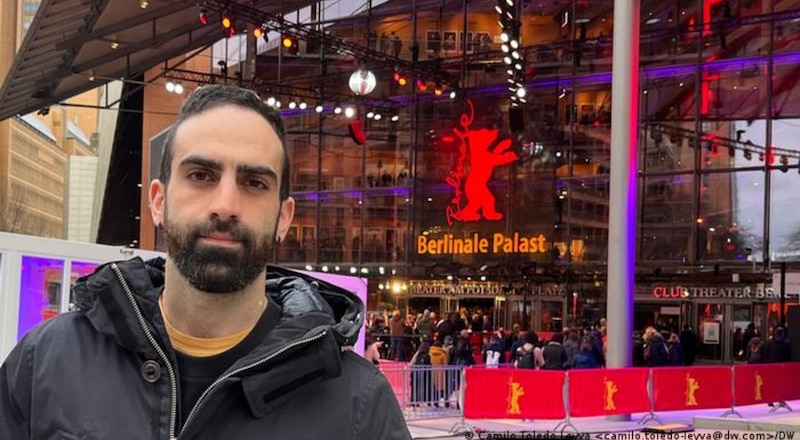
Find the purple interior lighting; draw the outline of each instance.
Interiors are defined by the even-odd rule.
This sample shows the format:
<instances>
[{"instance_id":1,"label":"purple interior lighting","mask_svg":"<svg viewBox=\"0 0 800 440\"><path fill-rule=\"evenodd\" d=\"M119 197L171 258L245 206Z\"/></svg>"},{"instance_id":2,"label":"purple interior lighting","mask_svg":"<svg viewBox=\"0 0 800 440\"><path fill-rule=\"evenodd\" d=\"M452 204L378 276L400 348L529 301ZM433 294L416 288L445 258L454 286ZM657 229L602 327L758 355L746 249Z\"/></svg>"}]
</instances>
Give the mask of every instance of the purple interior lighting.
<instances>
[{"instance_id":1,"label":"purple interior lighting","mask_svg":"<svg viewBox=\"0 0 800 440\"><path fill-rule=\"evenodd\" d=\"M20 296L17 337L18 341L29 331L48 317L58 313L58 308L60 301L60 287L64 264L63 260L38 257L23 256L22 261L20 279Z\"/></svg>"}]
</instances>

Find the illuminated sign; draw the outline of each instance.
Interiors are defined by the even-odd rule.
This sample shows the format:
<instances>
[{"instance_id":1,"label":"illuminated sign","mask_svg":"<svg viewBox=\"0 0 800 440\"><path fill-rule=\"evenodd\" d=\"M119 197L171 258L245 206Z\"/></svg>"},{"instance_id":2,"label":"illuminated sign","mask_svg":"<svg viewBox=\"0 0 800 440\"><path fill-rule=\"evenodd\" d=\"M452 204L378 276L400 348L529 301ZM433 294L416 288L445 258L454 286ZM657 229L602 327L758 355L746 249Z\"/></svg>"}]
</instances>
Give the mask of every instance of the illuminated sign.
<instances>
[{"instance_id":1,"label":"illuminated sign","mask_svg":"<svg viewBox=\"0 0 800 440\"><path fill-rule=\"evenodd\" d=\"M447 183L454 188L455 193L446 209L446 218L449 226L453 226L453 221L470 222L482 220L496 221L503 219L503 214L496 210L495 198L488 186L493 171L496 167L509 164L517 160L519 156L511 149L511 139L507 138L501 139L498 130L481 129L472 131L470 127L474 119L474 109L471 101L466 101L469 105L469 115L463 113L460 118L460 127L454 127L453 131L460 141L457 163L446 179Z\"/></svg>"},{"instance_id":2,"label":"illuminated sign","mask_svg":"<svg viewBox=\"0 0 800 440\"><path fill-rule=\"evenodd\" d=\"M693 287L671 286L657 286L652 290L652 295L657 298L723 298L746 299L779 299L781 293L772 288L765 288L753 289L747 286L743 287ZM787 292L786 296L797 296L797 294L790 294Z\"/></svg>"},{"instance_id":3,"label":"illuminated sign","mask_svg":"<svg viewBox=\"0 0 800 440\"><path fill-rule=\"evenodd\" d=\"M418 235L417 240L417 254L440 255L470 254L531 253L546 253L546 237L542 234L535 236L525 236L516 232L512 235L506 235L502 233L494 233L489 237L483 237L477 233L461 238L456 237L452 234L445 234L440 238L432 238L427 235Z\"/></svg>"},{"instance_id":4,"label":"illuminated sign","mask_svg":"<svg viewBox=\"0 0 800 440\"><path fill-rule=\"evenodd\" d=\"M489 282L462 282L458 283L442 282L410 282L408 292L412 295L421 295L444 296L450 295L463 296L498 296L510 294L507 291L508 285L503 283ZM566 286L558 284L546 284L544 285L529 285L524 287L524 294L534 296L565 296L567 293ZM516 295L521 295L523 292L517 291Z\"/></svg>"}]
</instances>

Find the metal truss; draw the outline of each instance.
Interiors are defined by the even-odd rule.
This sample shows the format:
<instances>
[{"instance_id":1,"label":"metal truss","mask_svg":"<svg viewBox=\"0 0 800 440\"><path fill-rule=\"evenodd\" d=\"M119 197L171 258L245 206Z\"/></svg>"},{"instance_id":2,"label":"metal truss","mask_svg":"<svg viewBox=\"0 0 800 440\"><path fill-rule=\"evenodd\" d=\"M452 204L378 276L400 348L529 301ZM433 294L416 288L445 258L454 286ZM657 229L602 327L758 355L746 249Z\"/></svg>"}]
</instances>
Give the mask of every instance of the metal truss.
<instances>
[{"instance_id":1,"label":"metal truss","mask_svg":"<svg viewBox=\"0 0 800 440\"><path fill-rule=\"evenodd\" d=\"M282 34L287 33L307 42L312 42L324 50L354 57L359 60L385 63L407 74L412 74L417 78L436 81L445 86L452 89L459 89L458 80L447 72L440 70L436 61L425 62L411 61L395 57L361 45L352 43L330 33L313 29L306 25L286 21L281 16L262 11L252 6L226 0L205 0L201 5L207 9L215 11L220 14L227 13L237 21L244 21L267 30L278 32Z\"/></svg>"}]
</instances>

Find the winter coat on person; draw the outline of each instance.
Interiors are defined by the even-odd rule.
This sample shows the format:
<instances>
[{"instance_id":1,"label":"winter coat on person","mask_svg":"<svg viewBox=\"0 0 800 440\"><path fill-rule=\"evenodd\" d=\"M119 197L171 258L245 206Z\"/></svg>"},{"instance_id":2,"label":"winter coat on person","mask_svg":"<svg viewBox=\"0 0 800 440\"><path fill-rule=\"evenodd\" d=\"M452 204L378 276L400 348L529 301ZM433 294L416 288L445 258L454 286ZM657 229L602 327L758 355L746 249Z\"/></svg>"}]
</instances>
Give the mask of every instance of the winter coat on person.
<instances>
[{"instance_id":1,"label":"winter coat on person","mask_svg":"<svg viewBox=\"0 0 800 440\"><path fill-rule=\"evenodd\" d=\"M282 311L279 321L255 348L241 357L207 388L184 420L180 420L181 379L176 353L172 346L157 302L164 282L163 259L146 262L136 259L103 265L73 288L74 300L78 310L56 316L29 332L12 351L0 369L0 439L18 440L71 439L160 440L265 439L316 439L326 437L357 439L411 439L396 398L383 373L347 347L355 343L365 315L360 300L346 290L293 271L272 268L268 275L266 296Z\"/></svg>"}]
</instances>

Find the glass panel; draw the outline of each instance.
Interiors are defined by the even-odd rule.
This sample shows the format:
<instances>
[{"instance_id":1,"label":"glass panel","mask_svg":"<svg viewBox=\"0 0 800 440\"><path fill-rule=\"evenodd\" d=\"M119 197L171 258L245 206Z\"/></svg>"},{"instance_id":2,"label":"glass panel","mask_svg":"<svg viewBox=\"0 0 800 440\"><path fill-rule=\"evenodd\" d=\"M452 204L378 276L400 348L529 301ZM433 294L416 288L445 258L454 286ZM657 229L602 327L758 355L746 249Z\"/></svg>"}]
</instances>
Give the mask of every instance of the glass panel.
<instances>
[{"instance_id":1,"label":"glass panel","mask_svg":"<svg viewBox=\"0 0 800 440\"><path fill-rule=\"evenodd\" d=\"M38 324L58 314L60 309L62 280L64 269L64 260L27 256L23 256L20 278L20 296L19 317L17 335L19 341L25 334Z\"/></svg>"},{"instance_id":2,"label":"glass panel","mask_svg":"<svg viewBox=\"0 0 800 440\"><path fill-rule=\"evenodd\" d=\"M749 255L758 255L763 248L764 182L764 173L759 171L706 174L702 176L702 185L700 191L700 215L697 225L697 243L700 258L711 260L723 260L746 261Z\"/></svg>"},{"instance_id":3,"label":"glass panel","mask_svg":"<svg viewBox=\"0 0 800 440\"><path fill-rule=\"evenodd\" d=\"M317 245L317 233L316 229L317 221L317 203L318 193L308 193L295 195L295 215L293 224L285 241L278 246L278 258L283 262L292 262L297 263L304 262L313 263L316 261Z\"/></svg>"},{"instance_id":4,"label":"glass panel","mask_svg":"<svg viewBox=\"0 0 800 440\"><path fill-rule=\"evenodd\" d=\"M639 259L644 260L669 261L686 261L690 256L690 241L692 229L694 225L692 194L693 182L693 175L684 175L644 177L644 184L640 191L640 197L642 201L641 214L640 246Z\"/></svg>"},{"instance_id":5,"label":"glass panel","mask_svg":"<svg viewBox=\"0 0 800 440\"><path fill-rule=\"evenodd\" d=\"M384 190L374 190L367 192L365 196L367 209L364 236L364 247L363 262L368 263L393 263L406 261L408 250L408 218L411 201L409 189L404 188L388 188Z\"/></svg>"},{"instance_id":6,"label":"glass panel","mask_svg":"<svg viewBox=\"0 0 800 440\"><path fill-rule=\"evenodd\" d=\"M300 135L291 135L287 136L287 144L291 167L291 179L292 183L290 189L292 194L309 191L314 191L318 189L318 171L319 167L318 160L318 139L312 135L306 134ZM305 118L314 118L311 116L307 116L303 118L288 119L289 123L296 123Z\"/></svg>"},{"instance_id":7,"label":"glass panel","mask_svg":"<svg viewBox=\"0 0 800 440\"><path fill-rule=\"evenodd\" d=\"M797 189L800 184L800 145L796 142L800 137L800 119L790 119L788 120L774 120L772 127L772 141L777 153L773 163L778 169L771 171L770 218L770 247L771 261L797 261L800 257L800 212L796 209L787 209L787 207L800 206L800 193Z\"/></svg>"},{"instance_id":8,"label":"glass panel","mask_svg":"<svg viewBox=\"0 0 800 440\"><path fill-rule=\"evenodd\" d=\"M360 202L361 198L358 190L345 193L330 193L322 195L320 207L319 256L319 262L323 264L328 263L351 263L359 261L361 226Z\"/></svg>"},{"instance_id":9,"label":"glass panel","mask_svg":"<svg viewBox=\"0 0 800 440\"><path fill-rule=\"evenodd\" d=\"M541 320L541 330L545 332L558 332L562 331L563 323L563 302L542 301Z\"/></svg>"},{"instance_id":10,"label":"glass panel","mask_svg":"<svg viewBox=\"0 0 800 440\"><path fill-rule=\"evenodd\" d=\"M800 56L796 53L791 55L776 57L774 63L772 94L773 98L773 115L779 118L785 118L790 119L790 124L796 124L792 119L800 118L800 99L795 99L798 81L798 77L800 77ZM775 144L779 147L785 147L788 145L782 144ZM766 109L766 103L764 105Z\"/></svg>"},{"instance_id":11,"label":"glass panel","mask_svg":"<svg viewBox=\"0 0 800 440\"><path fill-rule=\"evenodd\" d=\"M92 274L99 265L98 263L86 262L74 261L71 263L70 292L70 303L73 303L72 291L71 287L74 286L78 279Z\"/></svg>"}]
</instances>

